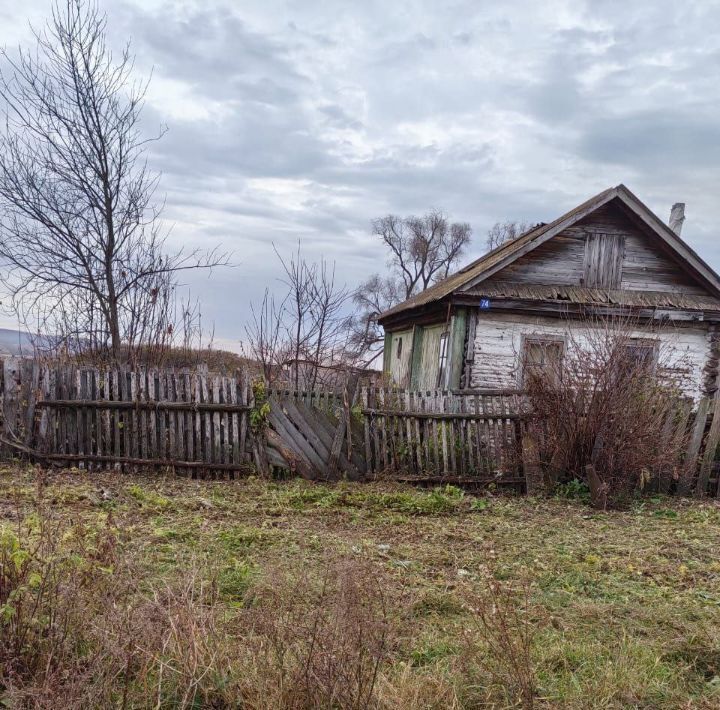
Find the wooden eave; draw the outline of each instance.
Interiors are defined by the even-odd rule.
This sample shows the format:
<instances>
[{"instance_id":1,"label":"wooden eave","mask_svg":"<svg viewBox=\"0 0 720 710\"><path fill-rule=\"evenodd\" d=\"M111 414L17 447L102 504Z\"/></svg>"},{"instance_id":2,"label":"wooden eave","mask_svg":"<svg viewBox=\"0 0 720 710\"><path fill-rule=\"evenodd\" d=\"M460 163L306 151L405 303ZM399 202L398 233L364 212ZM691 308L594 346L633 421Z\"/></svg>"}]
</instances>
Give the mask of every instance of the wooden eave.
<instances>
[{"instance_id":1,"label":"wooden eave","mask_svg":"<svg viewBox=\"0 0 720 710\"><path fill-rule=\"evenodd\" d=\"M587 303L576 303L565 301L512 298L495 298L492 302L492 308L482 313L495 312L566 318L581 318L587 316L629 316L651 321L666 320L677 322L720 322L720 310L706 310L654 307L619 304ZM478 306L478 298L472 295L459 293L452 296L451 302L455 306Z\"/></svg>"}]
</instances>

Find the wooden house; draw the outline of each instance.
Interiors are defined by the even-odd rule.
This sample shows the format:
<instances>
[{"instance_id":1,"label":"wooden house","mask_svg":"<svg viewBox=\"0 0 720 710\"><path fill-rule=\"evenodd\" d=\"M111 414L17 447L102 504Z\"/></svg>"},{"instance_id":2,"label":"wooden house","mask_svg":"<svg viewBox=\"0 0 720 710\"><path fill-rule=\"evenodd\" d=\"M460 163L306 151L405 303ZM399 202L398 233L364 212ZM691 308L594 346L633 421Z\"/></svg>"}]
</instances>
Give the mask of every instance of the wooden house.
<instances>
[{"instance_id":1,"label":"wooden house","mask_svg":"<svg viewBox=\"0 0 720 710\"><path fill-rule=\"evenodd\" d=\"M631 315L638 347L666 347L685 369L684 390L695 399L714 393L717 387L720 346L720 277L678 235L622 184L602 192L548 224L542 224L495 249L440 282L383 313L379 320L385 331L384 369L398 386L415 389L487 390L521 388L528 363L541 367L543 358L561 357L569 331L587 326L588 316Z\"/></svg>"}]
</instances>

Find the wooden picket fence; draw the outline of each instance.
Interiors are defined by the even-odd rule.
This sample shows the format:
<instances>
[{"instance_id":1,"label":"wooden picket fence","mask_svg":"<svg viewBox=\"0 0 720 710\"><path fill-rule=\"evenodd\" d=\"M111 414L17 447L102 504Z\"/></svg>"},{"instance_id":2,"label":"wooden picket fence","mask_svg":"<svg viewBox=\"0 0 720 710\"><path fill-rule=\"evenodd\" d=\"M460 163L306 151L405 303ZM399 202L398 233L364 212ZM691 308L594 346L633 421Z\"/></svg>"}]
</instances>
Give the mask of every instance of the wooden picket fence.
<instances>
[{"instance_id":1,"label":"wooden picket fence","mask_svg":"<svg viewBox=\"0 0 720 710\"><path fill-rule=\"evenodd\" d=\"M26 449L37 453L45 460L89 468L171 467L180 473L215 477L253 471L248 450L249 414L252 407L252 393L247 373L232 377L208 374L206 370L111 369L105 370L67 365L43 366L36 361L7 358L2 366L3 417L2 428L3 444L15 451Z\"/></svg>"},{"instance_id":2,"label":"wooden picket fence","mask_svg":"<svg viewBox=\"0 0 720 710\"><path fill-rule=\"evenodd\" d=\"M430 478L440 480L482 480L514 484L523 483L522 450L524 399L521 392L504 390L462 393L439 390L424 392L414 392L389 388L365 388L362 393L362 411L364 418L366 460L368 471L376 474L389 471L403 472L406 478Z\"/></svg>"},{"instance_id":3,"label":"wooden picket fence","mask_svg":"<svg viewBox=\"0 0 720 710\"><path fill-rule=\"evenodd\" d=\"M392 388L367 388L362 391L362 412L364 417L366 470L373 475L390 473L404 480L449 481L505 484L539 491L543 484L537 454L538 439L542 437L542 424L533 420L526 396L519 390L446 391L415 392ZM668 416L663 434L676 440L682 453L675 465L657 473L658 492L720 496L720 471L715 457L720 441L720 397L708 397L700 400L695 407L690 400L679 400L677 412Z\"/></svg>"},{"instance_id":4,"label":"wooden picket fence","mask_svg":"<svg viewBox=\"0 0 720 710\"><path fill-rule=\"evenodd\" d=\"M321 390L302 392L275 389L269 391L270 410L268 416L269 427L266 433L268 459L272 466L289 468L306 477L318 479L333 479L341 477L351 480L363 479L366 470L362 440L362 427L351 414L352 393Z\"/></svg>"},{"instance_id":5,"label":"wooden picket fence","mask_svg":"<svg viewBox=\"0 0 720 710\"><path fill-rule=\"evenodd\" d=\"M258 415L250 376L244 371L231 376L208 373L207 369L173 370L115 368L107 370L8 358L0 366L0 448L7 455L25 455L35 460L90 469L168 469L195 477L230 477L250 473L268 473L274 468L283 468L312 479L364 478L382 476L406 480L493 483L534 489L541 467L532 459L542 436L541 426L532 420L526 396L517 390L441 391L422 392L348 384L343 391L296 392L288 389L267 389L266 425L253 432L250 415ZM683 453L677 465L658 473L658 491L720 495L720 477L715 455L720 439L720 398L681 402L678 412L668 419L665 435L682 443Z\"/></svg>"}]
</instances>

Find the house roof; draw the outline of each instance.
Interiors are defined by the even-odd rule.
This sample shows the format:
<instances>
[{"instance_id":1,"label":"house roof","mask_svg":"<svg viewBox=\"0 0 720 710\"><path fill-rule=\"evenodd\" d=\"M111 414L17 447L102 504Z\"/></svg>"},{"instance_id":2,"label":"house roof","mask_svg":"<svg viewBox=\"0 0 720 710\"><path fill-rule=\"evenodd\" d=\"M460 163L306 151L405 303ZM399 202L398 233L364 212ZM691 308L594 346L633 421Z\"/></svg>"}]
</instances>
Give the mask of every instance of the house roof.
<instances>
[{"instance_id":1,"label":"house roof","mask_svg":"<svg viewBox=\"0 0 720 710\"><path fill-rule=\"evenodd\" d=\"M650 230L672 251L682 260L686 267L716 295L720 297L720 276L626 187L621 184L596 195L548 224L542 224L511 241L504 243L440 282L382 313L378 319L381 324L389 317L417 307L437 302L457 291L464 291L476 285L569 227L612 200L618 199Z\"/></svg>"}]
</instances>

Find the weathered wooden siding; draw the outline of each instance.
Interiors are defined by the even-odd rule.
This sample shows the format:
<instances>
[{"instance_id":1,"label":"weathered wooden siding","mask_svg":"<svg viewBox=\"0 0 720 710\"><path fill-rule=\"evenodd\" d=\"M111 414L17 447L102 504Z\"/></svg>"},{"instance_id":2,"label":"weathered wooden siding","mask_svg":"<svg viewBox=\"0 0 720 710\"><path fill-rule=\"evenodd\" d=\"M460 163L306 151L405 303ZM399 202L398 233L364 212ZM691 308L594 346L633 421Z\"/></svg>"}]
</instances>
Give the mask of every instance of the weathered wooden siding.
<instances>
[{"instance_id":1,"label":"weathered wooden siding","mask_svg":"<svg viewBox=\"0 0 720 710\"><path fill-rule=\"evenodd\" d=\"M404 387L409 387L410 366L412 353L413 331L409 329L407 330L392 332L390 340L390 355L389 359L390 367L390 373L392 380L397 386ZM398 346L401 341L401 350L399 358L398 356Z\"/></svg>"},{"instance_id":2,"label":"weathered wooden siding","mask_svg":"<svg viewBox=\"0 0 720 710\"><path fill-rule=\"evenodd\" d=\"M475 332L473 361L470 366L470 387L488 389L517 387L519 383L519 362L523 335L535 335L565 337L571 329L580 343L590 327L587 323L522 315L491 313L481 310L478 314ZM711 334L705 325L676 327L658 332L638 330L631 337L649 337L659 340L662 360L672 365L685 393L697 400L702 395L704 367L710 354Z\"/></svg>"},{"instance_id":3,"label":"weathered wooden siding","mask_svg":"<svg viewBox=\"0 0 720 710\"><path fill-rule=\"evenodd\" d=\"M440 325L424 328L423 332L422 351L421 370L417 380L417 389L422 390L428 390L435 389L438 385L438 374L441 336L445 329L445 325Z\"/></svg>"},{"instance_id":4,"label":"weathered wooden siding","mask_svg":"<svg viewBox=\"0 0 720 710\"><path fill-rule=\"evenodd\" d=\"M624 236L624 255L619 287L628 290L653 291L671 291L676 293L707 294L707 290L693 281L674 261L665 255L660 247L615 207L609 205L598 210L574 226L559 234L488 279L488 283L498 281L554 285L558 284L581 285L584 281L585 242L587 237L602 234Z\"/></svg>"}]
</instances>

